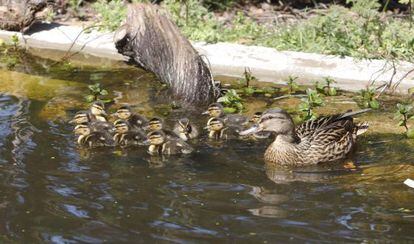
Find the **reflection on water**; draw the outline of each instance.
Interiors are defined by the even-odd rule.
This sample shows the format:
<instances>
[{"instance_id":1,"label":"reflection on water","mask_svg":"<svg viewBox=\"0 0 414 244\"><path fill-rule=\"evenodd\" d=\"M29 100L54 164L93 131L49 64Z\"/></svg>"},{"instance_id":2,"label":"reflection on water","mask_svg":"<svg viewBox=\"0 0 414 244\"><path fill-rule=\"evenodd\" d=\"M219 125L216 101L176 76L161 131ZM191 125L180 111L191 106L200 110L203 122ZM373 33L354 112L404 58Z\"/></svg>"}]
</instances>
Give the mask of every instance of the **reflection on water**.
<instances>
[{"instance_id":1,"label":"reflection on water","mask_svg":"<svg viewBox=\"0 0 414 244\"><path fill-rule=\"evenodd\" d=\"M221 242L225 241L264 242L305 242L338 241L343 242L384 241L413 242L414 191L401 183L408 177L414 178L414 143L395 134L369 134L362 138L354 157L357 170L350 170L340 165L325 167L318 166L297 170L277 168L263 163L263 153L269 142L258 142L230 140L225 143L213 143L204 137L194 143L197 150L194 154L183 157L150 157L145 148L127 149L80 150L75 144L70 125L50 117L62 110L72 115L77 108L70 108L84 99L78 94L86 84L101 80L109 90L116 90L118 99L132 103L146 114L162 116L166 109L151 109L164 106L163 101L152 98L159 92L150 77L134 79L141 70L90 70L83 68L65 70L51 67L43 61L41 67L17 71L34 72L39 76L22 75L16 71L12 76L5 71L0 77L8 77L10 85L15 82L21 86L10 91L14 96L4 94L0 96L0 213L0 242L100 243L105 241L113 243L129 242L139 240L143 242ZM27 87L24 78L36 88L60 90L47 96L35 96L33 91L24 96ZM64 79L75 81L76 89L63 89ZM187 115L184 109L170 112L169 119ZM206 119L194 116L201 127ZM67 107L60 107L60 101L64 101ZM46 82L56 82L52 87Z\"/></svg>"}]
</instances>

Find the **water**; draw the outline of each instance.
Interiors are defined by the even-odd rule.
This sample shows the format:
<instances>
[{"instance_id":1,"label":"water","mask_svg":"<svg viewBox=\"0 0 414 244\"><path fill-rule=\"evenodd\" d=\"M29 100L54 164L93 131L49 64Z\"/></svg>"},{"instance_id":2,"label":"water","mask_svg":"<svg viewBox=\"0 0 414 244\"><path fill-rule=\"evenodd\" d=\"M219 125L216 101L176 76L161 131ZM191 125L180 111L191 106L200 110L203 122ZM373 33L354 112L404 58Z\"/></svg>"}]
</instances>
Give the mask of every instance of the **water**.
<instances>
[{"instance_id":1,"label":"water","mask_svg":"<svg viewBox=\"0 0 414 244\"><path fill-rule=\"evenodd\" d=\"M148 116L168 114L168 118L174 118L186 113L182 110L170 111L165 100L158 97L163 91L151 75L135 69L99 69L87 67L68 68L56 67L46 60L32 60L31 64L18 67L12 72L1 69L0 124L0 242L100 243L105 242L225 242L313 242L414 241L414 191L401 183L408 177L414 178L414 143L399 135L391 114L387 111L361 117L370 121L372 130L362 138L353 158L358 168L354 170L345 169L343 165L321 166L289 172L263 164L263 153L269 142L264 143L233 141L226 144L212 144L203 138L195 144L197 150L193 155L182 157L150 157L143 148L124 150L81 150L75 145L70 126L64 122L83 106L83 95L87 85L99 80L110 90L115 92L117 101L127 101ZM327 111L337 111L339 106L328 106ZM341 103L344 109L353 104ZM197 122L202 123L205 119L200 117ZM286 106L282 101L278 106Z\"/></svg>"}]
</instances>

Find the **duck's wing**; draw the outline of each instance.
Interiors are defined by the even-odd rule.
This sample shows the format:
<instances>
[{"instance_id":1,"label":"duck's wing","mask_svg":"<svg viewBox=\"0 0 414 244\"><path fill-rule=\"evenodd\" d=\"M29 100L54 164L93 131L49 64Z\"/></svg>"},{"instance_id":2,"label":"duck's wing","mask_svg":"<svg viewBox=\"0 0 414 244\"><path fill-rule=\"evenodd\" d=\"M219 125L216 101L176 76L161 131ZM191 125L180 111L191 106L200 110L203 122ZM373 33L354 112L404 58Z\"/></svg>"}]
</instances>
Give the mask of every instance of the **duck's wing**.
<instances>
[{"instance_id":1,"label":"duck's wing","mask_svg":"<svg viewBox=\"0 0 414 244\"><path fill-rule=\"evenodd\" d=\"M298 138L303 138L312 134L318 130L322 128L326 127L333 123L335 123L342 120L347 120L351 119L352 121L352 117L369 111L372 109L364 109L362 110L355 111L349 110L345 113L328 116L323 116L318 118L314 120L307 121L296 127L296 134L300 137Z\"/></svg>"},{"instance_id":2,"label":"duck's wing","mask_svg":"<svg viewBox=\"0 0 414 244\"><path fill-rule=\"evenodd\" d=\"M337 160L345 157L350 151L355 142L355 133L357 128L353 122L351 117L347 119L342 119L336 122L332 122L328 125L318 129L313 133L301 138L301 142L297 145L298 154L302 156L304 161L314 164L322 162L328 162Z\"/></svg>"}]
</instances>

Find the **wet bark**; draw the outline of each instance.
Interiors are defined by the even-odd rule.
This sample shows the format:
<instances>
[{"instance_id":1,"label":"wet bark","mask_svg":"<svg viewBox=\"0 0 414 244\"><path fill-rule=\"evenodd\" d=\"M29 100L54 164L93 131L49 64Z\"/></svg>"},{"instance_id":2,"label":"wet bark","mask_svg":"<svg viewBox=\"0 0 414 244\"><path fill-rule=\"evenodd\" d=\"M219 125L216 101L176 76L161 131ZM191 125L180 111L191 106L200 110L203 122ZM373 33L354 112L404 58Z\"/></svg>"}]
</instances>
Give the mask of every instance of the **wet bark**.
<instances>
[{"instance_id":1,"label":"wet bark","mask_svg":"<svg viewBox=\"0 0 414 244\"><path fill-rule=\"evenodd\" d=\"M0 0L0 29L4 30L13 31L23 31L27 29L34 22L35 18L35 14L41 10L46 7L47 1L45 0Z\"/></svg>"},{"instance_id":2,"label":"wet bark","mask_svg":"<svg viewBox=\"0 0 414 244\"><path fill-rule=\"evenodd\" d=\"M179 99L187 104L204 105L211 103L215 100L215 89L212 75L209 68L206 64L203 59L192 46L190 42L181 34L177 26L171 21L166 12L157 6L148 4L131 4L128 8L127 18L125 24L119 28L115 36L115 44L119 53L129 57L133 63L147 70L152 72L163 82L169 85L175 99Z\"/></svg>"}]
</instances>

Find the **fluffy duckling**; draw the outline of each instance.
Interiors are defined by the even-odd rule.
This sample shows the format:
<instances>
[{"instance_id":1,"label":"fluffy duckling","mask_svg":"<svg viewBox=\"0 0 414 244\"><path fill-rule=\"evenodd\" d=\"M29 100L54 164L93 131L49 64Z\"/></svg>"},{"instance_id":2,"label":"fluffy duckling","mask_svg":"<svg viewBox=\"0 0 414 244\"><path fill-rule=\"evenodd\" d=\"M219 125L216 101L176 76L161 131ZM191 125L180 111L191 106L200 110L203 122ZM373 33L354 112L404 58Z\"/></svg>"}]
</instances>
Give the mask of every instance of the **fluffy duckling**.
<instances>
[{"instance_id":1,"label":"fluffy duckling","mask_svg":"<svg viewBox=\"0 0 414 244\"><path fill-rule=\"evenodd\" d=\"M113 139L116 145L118 145L122 147L135 146L141 146L146 145L146 137L143 131L139 130L130 130L129 125L126 121L120 120L118 120L114 122L115 130L115 134L113 137Z\"/></svg>"},{"instance_id":2,"label":"fluffy duckling","mask_svg":"<svg viewBox=\"0 0 414 244\"><path fill-rule=\"evenodd\" d=\"M131 129L138 130L143 129L148 124L148 120L143 116L132 112L130 106L126 105L121 107L113 114L118 118L128 122Z\"/></svg>"},{"instance_id":3,"label":"fluffy duckling","mask_svg":"<svg viewBox=\"0 0 414 244\"><path fill-rule=\"evenodd\" d=\"M113 131L113 126L111 123L102 121L95 120L93 121L91 115L89 111L78 111L75 115L73 119L69 121L69 124L75 125L86 124L90 127L92 131L102 131L100 132L106 131L112 133Z\"/></svg>"},{"instance_id":4,"label":"fluffy duckling","mask_svg":"<svg viewBox=\"0 0 414 244\"><path fill-rule=\"evenodd\" d=\"M283 110L277 108L264 111L257 124L239 134L246 135L263 131L267 131L275 133L276 137L274 141L267 149L264 156L267 162L286 166L297 166L314 165L319 163L336 161L345 158L355 145L357 136L365 132L368 128L368 123L355 124L352 117L359 114L369 111L369 109L330 116L321 117L315 120L308 121L304 123L296 128L290 115Z\"/></svg>"},{"instance_id":5,"label":"fluffy duckling","mask_svg":"<svg viewBox=\"0 0 414 244\"><path fill-rule=\"evenodd\" d=\"M208 119L207 125L205 128L209 131L208 137L212 139L219 140L224 139L224 140L228 139L228 135L227 130L228 129L225 125L224 121L220 118L213 118L215 117Z\"/></svg>"},{"instance_id":6,"label":"fluffy duckling","mask_svg":"<svg viewBox=\"0 0 414 244\"><path fill-rule=\"evenodd\" d=\"M174 139L168 139L164 132L160 130L156 131L153 131L149 133L148 133L147 137L150 145L148 149L148 153L151 155L169 155L184 154L188 154L192 152L194 150L189 145L182 141L172 140Z\"/></svg>"},{"instance_id":7,"label":"fluffy duckling","mask_svg":"<svg viewBox=\"0 0 414 244\"><path fill-rule=\"evenodd\" d=\"M100 101L95 101L91 106L89 111L90 115L92 121L98 121L107 122L107 112L106 114L104 103Z\"/></svg>"},{"instance_id":8,"label":"fluffy duckling","mask_svg":"<svg viewBox=\"0 0 414 244\"><path fill-rule=\"evenodd\" d=\"M113 142L109 134L104 132L92 131L90 127L88 125L82 124L81 125L77 125L74 129L74 134L79 136L78 137L77 141L78 145L91 148L107 146L113 146Z\"/></svg>"},{"instance_id":9,"label":"fluffy duckling","mask_svg":"<svg viewBox=\"0 0 414 244\"><path fill-rule=\"evenodd\" d=\"M199 134L199 132L197 128L194 124L192 124L188 118L182 118L177 121L174 127L173 132L179 137L183 140L186 141L192 139L197 138Z\"/></svg>"},{"instance_id":10,"label":"fluffy duckling","mask_svg":"<svg viewBox=\"0 0 414 244\"><path fill-rule=\"evenodd\" d=\"M174 132L167 129L165 127L163 120L160 118L155 117L151 119L150 119L147 126L144 129L150 132L162 130L167 137L167 138L176 140L179 139L181 140L181 138L174 133Z\"/></svg>"},{"instance_id":11,"label":"fluffy duckling","mask_svg":"<svg viewBox=\"0 0 414 244\"><path fill-rule=\"evenodd\" d=\"M201 114L205 115L209 115L210 118L221 118L226 124L229 127L236 128L234 129L238 130L242 129L242 126L247 124L248 123L248 119L244 116L237 114L231 114L225 115L223 106L219 103L212 103L214 104L210 104L207 110Z\"/></svg>"}]
</instances>

